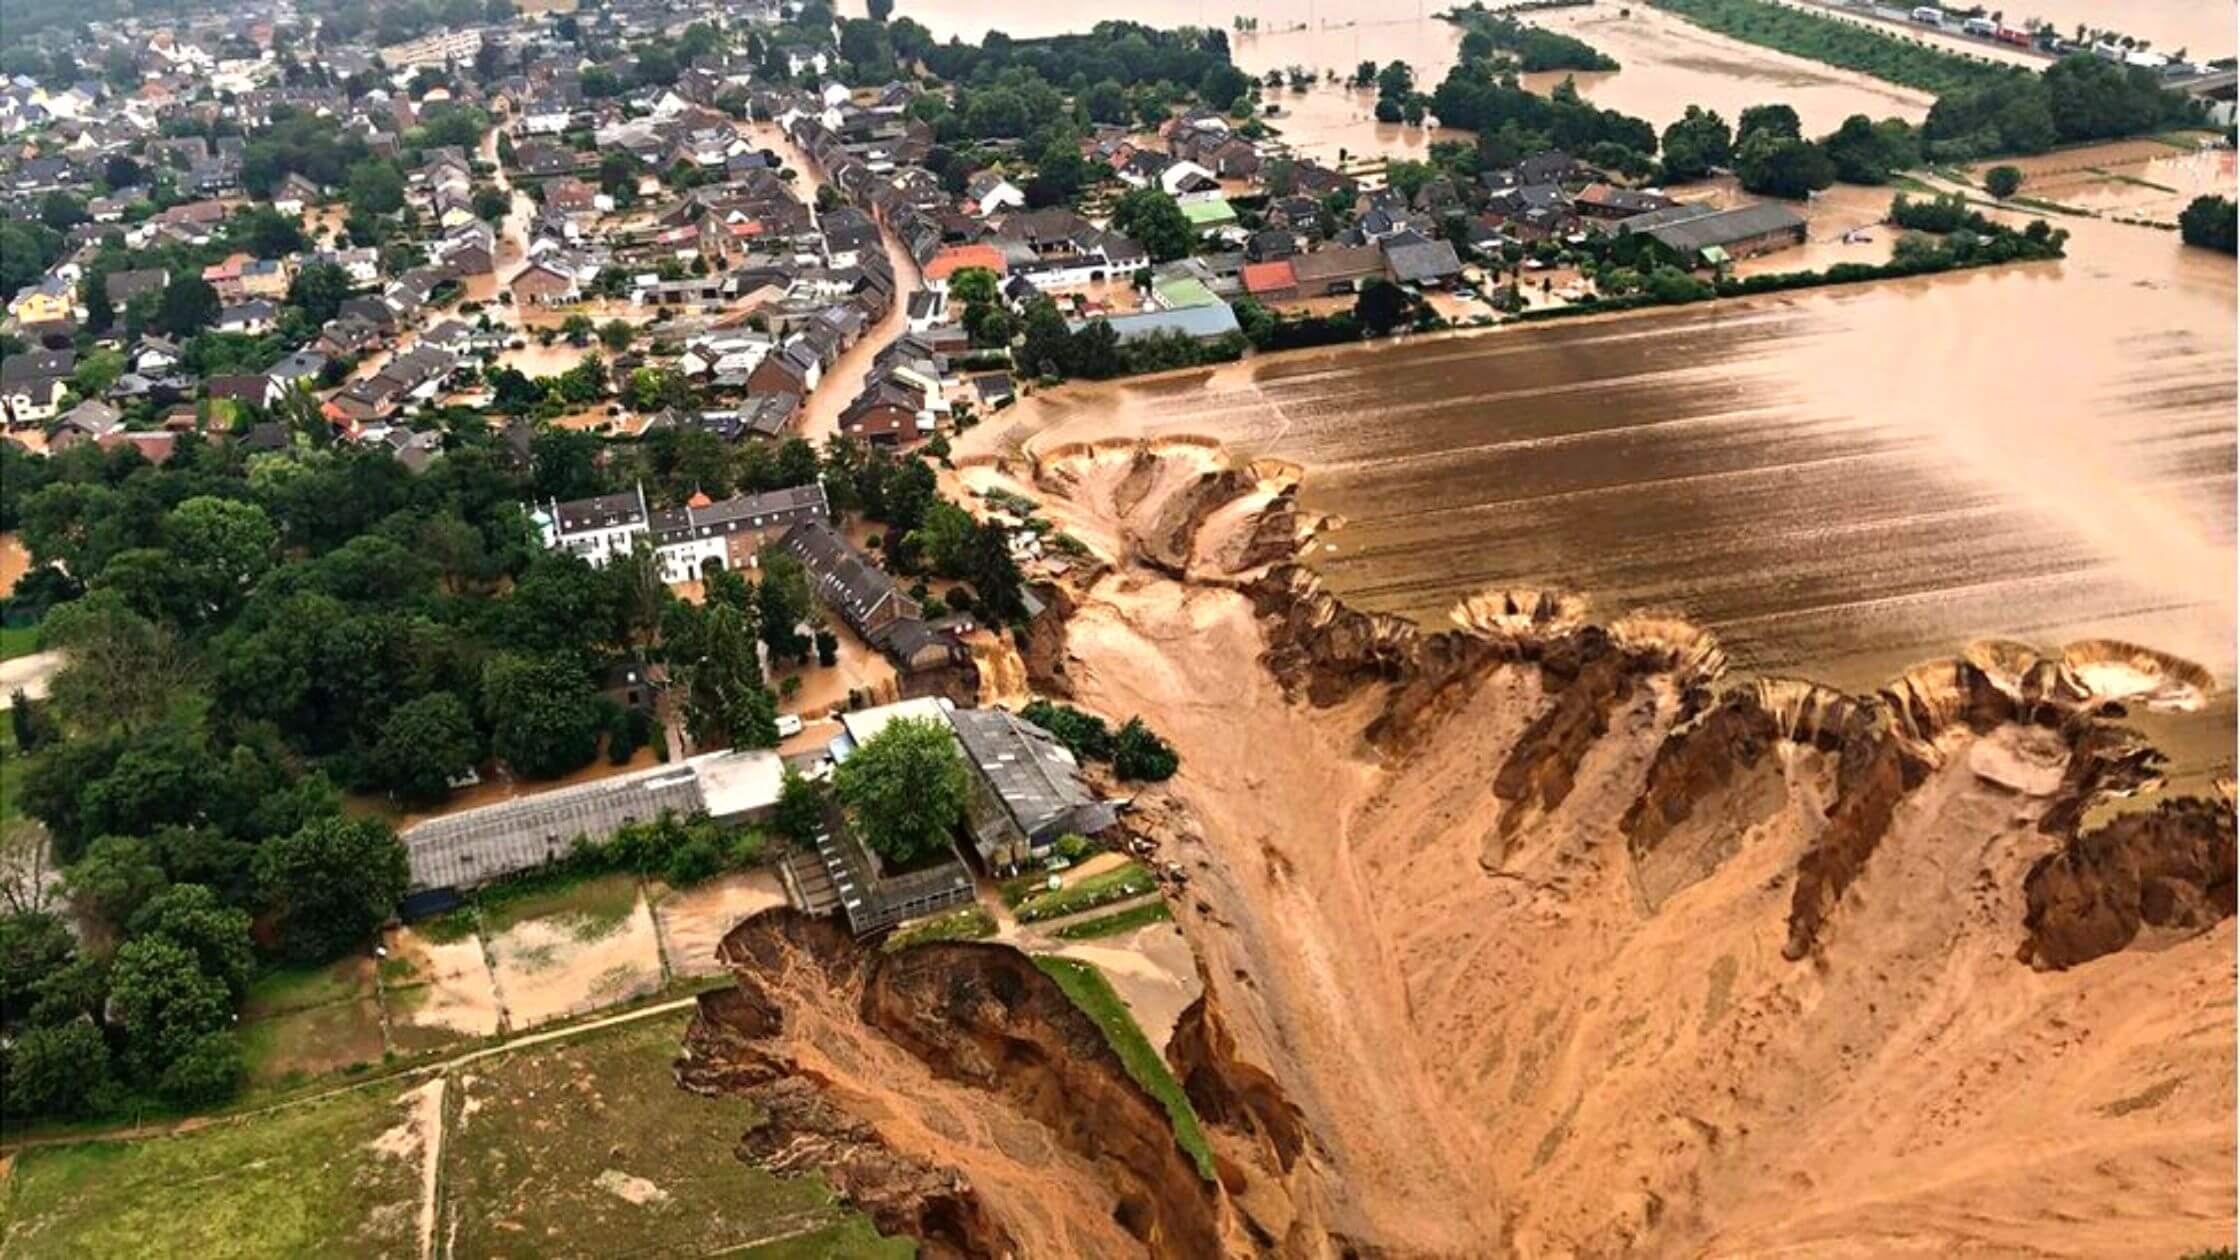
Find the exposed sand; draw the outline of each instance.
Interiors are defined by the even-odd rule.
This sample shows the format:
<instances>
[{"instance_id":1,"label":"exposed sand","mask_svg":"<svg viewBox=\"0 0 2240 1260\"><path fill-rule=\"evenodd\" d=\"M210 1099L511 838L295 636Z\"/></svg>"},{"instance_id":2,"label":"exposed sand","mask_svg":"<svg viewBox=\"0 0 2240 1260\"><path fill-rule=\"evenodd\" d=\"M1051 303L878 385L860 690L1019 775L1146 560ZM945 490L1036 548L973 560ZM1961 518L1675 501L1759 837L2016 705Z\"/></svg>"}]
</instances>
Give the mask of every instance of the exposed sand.
<instances>
[{"instance_id":1,"label":"exposed sand","mask_svg":"<svg viewBox=\"0 0 2240 1260\"><path fill-rule=\"evenodd\" d=\"M1359 1243L1407 1254L1954 1255L2174 1255L2233 1235L2234 923L2159 950L2131 949L2066 972L2035 972L2017 961L2022 871L2054 842L2034 829L2038 805L1976 777L1965 732L1943 738L1943 768L1902 800L1895 824L1838 910L1821 951L1801 964L1783 960L1783 923L1797 861L1828 807L1833 768L1819 755L1786 748L1769 769L1770 809L1704 824L1738 831L1693 877L1666 881L1653 909L1618 823L1672 717L1676 698L1661 682L1636 691L1589 749L1569 799L1504 843L1488 778L1544 703L1538 671L1502 667L1454 701L1417 754L1387 764L1361 745L1362 703L1316 711L1289 704L1256 660L1262 636L1242 595L1134 572L1104 581L1074 621L1068 666L1082 702L1102 712L1151 712L1183 756L1172 790L1191 815L1162 852L1191 876L1178 911L1245 1054L1268 1065L1327 1149L1336 1225ZM1063 522L1085 533L1116 514L1096 506Z\"/></svg>"},{"instance_id":2,"label":"exposed sand","mask_svg":"<svg viewBox=\"0 0 2240 1260\"><path fill-rule=\"evenodd\" d=\"M1153 1048L1163 1052L1171 1039L1178 1018L1203 990L1188 941L1172 921L1145 925L1124 934L1078 942L1063 942L1049 952L1098 966L1130 1010Z\"/></svg>"},{"instance_id":3,"label":"exposed sand","mask_svg":"<svg viewBox=\"0 0 2240 1260\"><path fill-rule=\"evenodd\" d=\"M563 913L519 923L489 939L501 1009L510 1028L528 1028L560 1017L614 1005L658 989L661 983L659 947L652 915L641 893L628 917L599 934L588 931L582 916Z\"/></svg>"},{"instance_id":4,"label":"exposed sand","mask_svg":"<svg viewBox=\"0 0 2240 1260\"><path fill-rule=\"evenodd\" d=\"M655 909L670 972L682 976L712 975L725 970L715 957L715 948L735 923L765 909L784 904L787 898L775 872L767 867L749 871L729 873L690 889L671 892L661 898Z\"/></svg>"}]
</instances>

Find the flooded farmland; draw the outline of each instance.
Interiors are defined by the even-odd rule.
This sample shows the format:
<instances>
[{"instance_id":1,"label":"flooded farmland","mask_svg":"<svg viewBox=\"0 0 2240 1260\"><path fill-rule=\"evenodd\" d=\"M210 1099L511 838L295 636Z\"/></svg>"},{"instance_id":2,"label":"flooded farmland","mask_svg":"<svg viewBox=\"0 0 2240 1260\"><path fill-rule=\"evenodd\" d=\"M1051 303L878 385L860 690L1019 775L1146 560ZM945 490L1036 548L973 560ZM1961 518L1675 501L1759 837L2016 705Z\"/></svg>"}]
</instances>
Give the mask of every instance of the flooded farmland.
<instances>
[{"instance_id":1,"label":"flooded farmland","mask_svg":"<svg viewBox=\"0 0 2240 1260\"><path fill-rule=\"evenodd\" d=\"M1441 625L1456 602L1490 586L1556 586L1584 593L1604 614L1644 607L1678 611L1715 629L1741 668L1866 688L1983 635L2013 636L2049 646L2095 636L2137 641L2201 661L2225 688L2211 712L2156 730L2190 777L2231 764L2234 603L2234 281L2228 259L2180 248L2169 233L2071 219L2073 258L2054 263L1375 348L1272 358L1136 384L1063 388L1025 401L1010 432L1038 445L1108 436L1195 433L1304 466L1306 506L1344 519L1312 559L1350 601Z\"/></svg>"}]
</instances>

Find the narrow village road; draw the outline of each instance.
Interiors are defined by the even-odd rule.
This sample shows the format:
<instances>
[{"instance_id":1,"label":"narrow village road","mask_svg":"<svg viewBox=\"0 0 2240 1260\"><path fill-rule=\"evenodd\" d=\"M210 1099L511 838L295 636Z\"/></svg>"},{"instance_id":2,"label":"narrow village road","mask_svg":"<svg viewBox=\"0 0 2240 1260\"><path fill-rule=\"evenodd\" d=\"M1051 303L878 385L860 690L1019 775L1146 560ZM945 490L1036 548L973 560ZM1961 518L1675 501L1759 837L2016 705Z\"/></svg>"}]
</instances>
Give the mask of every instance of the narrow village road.
<instances>
[{"instance_id":1,"label":"narrow village road","mask_svg":"<svg viewBox=\"0 0 2240 1260\"><path fill-rule=\"evenodd\" d=\"M877 354L906 330L909 296L921 287L918 269L893 233L881 225L881 237L895 280L895 300L888 314L840 356L805 402L796 423L798 433L819 446L838 432L839 416L860 392ZM816 192L824 182L814 166L775 123L754 123L744 130L749 143L773 150L786 167L797 172L796 192L815 215Z\"/></svg>"}]
</instances>

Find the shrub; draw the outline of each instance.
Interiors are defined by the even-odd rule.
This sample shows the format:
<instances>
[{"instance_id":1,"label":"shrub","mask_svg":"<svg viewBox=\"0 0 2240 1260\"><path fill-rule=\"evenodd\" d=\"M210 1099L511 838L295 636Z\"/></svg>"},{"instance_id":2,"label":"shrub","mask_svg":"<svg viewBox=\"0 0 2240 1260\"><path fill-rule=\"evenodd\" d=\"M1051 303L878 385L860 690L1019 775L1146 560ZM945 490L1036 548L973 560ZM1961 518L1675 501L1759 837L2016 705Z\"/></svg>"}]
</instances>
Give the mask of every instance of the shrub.
<instances>
[{"instance_id":1,"label":"shrub","mask_svg":"<svg viewBox=\"0 0 2240 1260\"><path fill-rule=\"evenodd\" d=\"M1170 745L1150 730L1140 718L1131 718L1114 739L1112 760L1115 773L1123 780L1142 781L1162 781L1171 777L1179 769L1179 759Z\"/></svg>"}]
</instances>

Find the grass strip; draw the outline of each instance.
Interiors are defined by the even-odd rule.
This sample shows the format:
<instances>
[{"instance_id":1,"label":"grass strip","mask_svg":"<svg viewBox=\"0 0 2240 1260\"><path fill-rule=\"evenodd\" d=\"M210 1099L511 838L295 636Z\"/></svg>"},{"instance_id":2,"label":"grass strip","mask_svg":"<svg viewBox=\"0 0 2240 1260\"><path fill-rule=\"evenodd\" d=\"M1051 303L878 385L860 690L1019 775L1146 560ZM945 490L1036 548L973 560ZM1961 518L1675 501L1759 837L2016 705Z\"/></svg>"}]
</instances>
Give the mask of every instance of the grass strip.
<instances>
[{"instance_id":1,"label":"grass strip","mask_svg":"<svg viewBox=\"0 0 2240 1260\"><path fill-rule=\"evenodd\" d=\"M1101 972L1092 965L1056 956L1042 955L1033 957L1034 964L1053 979L1080 1010L1089 1016L1099 1027L1133 1079L1162 1104L1168 1114L1177 1143L1207 1182L1216 1179L1212 1154L1195 1112L1164 1060L1153 1049L1129 1010Z\"/></svg>"},{"instance_id":2,"label":"grass strip","mask_svg":"<svg viewBox=\"0 0 2240 1260\"><path fill-rule=\"evenodd\" d=\"M1091 939L1124 933L1146 925L1171 919L1171 910L1165 901L1161 899L1134 906L1109 915L1067 925L1056 930L1055 935L1062 939L1071 940Z\"/></svg>"}]
</instances>

